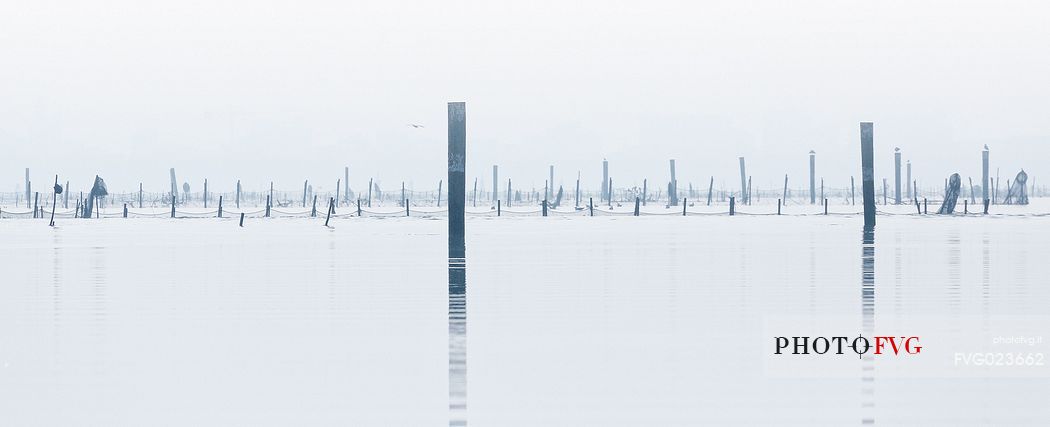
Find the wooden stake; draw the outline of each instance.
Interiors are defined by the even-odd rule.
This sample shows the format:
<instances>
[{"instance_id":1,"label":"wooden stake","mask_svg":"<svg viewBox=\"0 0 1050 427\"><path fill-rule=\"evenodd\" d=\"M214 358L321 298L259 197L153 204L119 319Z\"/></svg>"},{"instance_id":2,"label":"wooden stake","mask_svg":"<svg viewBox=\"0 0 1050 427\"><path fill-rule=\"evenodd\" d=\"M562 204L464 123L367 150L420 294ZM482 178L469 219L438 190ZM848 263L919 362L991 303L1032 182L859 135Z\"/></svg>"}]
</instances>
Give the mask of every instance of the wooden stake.
<instances>
[{"instance_id":1,"label":"wooden stake","mask_svg":"<svg viewBox=\"0 0 1050 427\"><path fill-rule=\"evenodd\" d=\"M55 225L54 220L55 210L57 202L57 191L53 192L53 199L51 216L49 225L53 227ZM59 189L58 180L58 175L56 175L55 186L54 185L55 191ZM69 189L64 189L67 191Z\"/></svg>"},{"instance_id":2,"label":"wooden stake","mask_svg":"<svg viewBox=\"0 0 1050 427\"><path fill-rule=\"evenodd\" d=\"M709 189L707 199L707 206L711 205L712 198L713 184L713 175L710 179L709 185Z\"/></svg>"},{"instance_id":3,"label":"wooden stake","mask_svg":"<svg viewBox=\"0 0 1050 427\"><path fill-rule=\"evenodd\" d=\"M330 218L331 216L335 201L335 199L330 197L330 201L326 217L325 226L328 227Z\"/></svg>"},{"instance_id":4,"label":"wooden stake","mask_svg":"<svg viewBox=\"0 0 1050 427\"><path fill-rule=\"evenodd\" d=\"M862 173L862 187L864 211L864 223L865 227L874 227L876 221L875 214L874 175L873 158L873 122L860 122L861 141Z\"/></svg>"},{"instance_id":5,"label":"wooden stake","mask_svg":"<svg viewBox=\"0 0 1050 427\"><path fill-rule=\"evenodd\" d=\"M816 204L816 188L815 165L815 151L811 150L809 153L810 185L810 194L811 204Z\"/></svg>"},{"instance_id":6,"label":"wooden stake","mask_svg":"<svg viewBox=\"0 0 1050 427\"><path fill-rule=\"evenodd\" d=\"M642 194L641 203L644 207L646 205L647 193L647 179L643 179L643 190Z\"/></svg>"},{"instance_id":7,"label":"wooden stake","mask_svg":"<svg viewBox=\"0 0 1050 427\"><path fill-rule=\"evenodd\" d=\"M459 262L465 260L465 185L466 145L466 115L464 102L448 102L447 107L447 140L448 146L447 169L447 179L449 183L449 192L448 241L450 262L455 259ZM498 181L493 179L494 198L496 198Z\"/></svg>"}]
</instances>

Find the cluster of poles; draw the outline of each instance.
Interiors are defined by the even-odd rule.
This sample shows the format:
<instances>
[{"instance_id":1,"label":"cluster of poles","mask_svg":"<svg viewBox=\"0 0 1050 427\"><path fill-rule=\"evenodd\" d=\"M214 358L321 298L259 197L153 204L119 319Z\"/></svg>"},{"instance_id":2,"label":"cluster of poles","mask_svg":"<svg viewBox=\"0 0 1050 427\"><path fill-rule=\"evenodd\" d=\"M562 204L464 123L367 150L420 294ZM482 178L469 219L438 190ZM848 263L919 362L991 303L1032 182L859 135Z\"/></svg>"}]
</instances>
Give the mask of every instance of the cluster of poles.
<instances>
[{"instance_id":1,"label":"cluster of poles","mask_svg":"<svg viewBox=\"0 0 1050 427\"><path fill-rule=\"evenodd\" d=\"M26 168L25 193L0 194L0 206L6 206L3 200L14 200L16 208L0 209L0 216L43 218L48 209L52 216L59 205L74 217L101 217L104 207L123 204L123 216L128 217L128 208L151 209L150 217L159 209L170 206L171 217L176 217L176 207L200 207L217 209L216 216L222 217L224 199L241 211L242 205L263 206L264 216L269 217L272 209L300 207L299 215L317 216L319 198L331 213L338 207L356 207L358 216L374 207L397 206L410 216L412 206L441 208L444 202L449 212L458 205L489 208L499 216L506 207L531 206L546 217L549 211L594 213L596 196L600 211L617 209L634 202L634 215L643 215L642 208L654 203L670 211L680 206L682 215L688 215L688 207L728 203L728 215L737 214L737 205L750 205L764 198L777 200L777 215L788 203L823 205L824 214L828 213L829 198L838 199L849 205L857 205L856 188L854 176L847 188L826 188L824 181L816 172L816 153L810 150L808 188L790 189L787 174L780 190L753 190L751 176L747 174L745 157L739 157L740 187L737 191L715 188L715 177L710 177L705 190L688 183L686 188L679 188L675 159L669 159L669 180L651 190L647 178L638 186L617 189L610 174L609 161L603 159L600 191L582 190L580 172L576 174L571 201L562 186L554 187L555 167L550 165L542 191L514 189L512 179L507 179L505 188L500 189L499 165L492 165L491 189L479 189L479 179L475 177L468 201L465 181L463 187L464 200L457 200L459 185L450 180L446 190L444 180L438 180L437 191L413 191L401 181L400 191L383 191L375 179L368 179L367 190L356 193L349 188L350 168L344 166L343 177L336 180L335 192L315 192L310 180L304 180L301 192L276 191L271 181L267 191L244 191L239 180L230 192L209 191L209 180L203 179L203 191L192 192L188 181L179 186L174 167L169 170L170 188L165 192L146 192L140 182L137 192L108 193L104 181L96 176L93 186L86 196L82 190L71 200L68 180L63 188L56 175L50 206L45 195L33 191L29 168ZM969 213L970 205L983 205L982 211L987 214L989 206L1002 202L1026 204L1029 194L1035 194L1034 182L1022 171L1012 185L1009 179L1006 186L1010 190L1005 198L1000 197L1000 178L989 174L989 151L986 145L982 152L982 176L978 186L969 178L969 200L962 196L964 213ZM910 161L903 163L900 148L894 149L894 167L892 193L886 177L881 181L883 205L914 204L918 213L927 213L928 199L921 191L917 181L912 179L912 165ZM950 179L946 179L943 189L933 200L947 201L952 190ZM17 211L23 203L30 211ZM875 181L872 175L873 198Z\"/></svg>"}]
</instances>

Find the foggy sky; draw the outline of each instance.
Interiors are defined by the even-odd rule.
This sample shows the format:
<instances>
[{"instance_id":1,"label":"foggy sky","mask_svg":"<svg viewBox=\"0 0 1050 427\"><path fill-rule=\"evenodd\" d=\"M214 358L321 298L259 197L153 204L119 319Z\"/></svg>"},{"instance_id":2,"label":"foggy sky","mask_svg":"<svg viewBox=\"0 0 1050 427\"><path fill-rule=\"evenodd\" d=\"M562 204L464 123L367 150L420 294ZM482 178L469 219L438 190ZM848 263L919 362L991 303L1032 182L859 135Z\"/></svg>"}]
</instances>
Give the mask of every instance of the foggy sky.
<instances>
[{"instance_id":1,"label":"foggy sky","mask_svg":"<svg viewBox=\"0 0 1050 427\"><path fill-rule=\"evenodd\" d=\"M745 156L756 187L778 188L787 172L795 189L806 181L809 149L818 152L818 173L829 186L848 187L850 175L859 177L859 121L875 121L876 177L892 177L893 147L900 146L922 185L939 186L951 172L979 178L981 145L992 147L992 167L1010 179L1023 166L1038 184L1047 168L1050 107L1050 8L1045 2L875 1L780 2L776 1L409 1L234 1L31 1L0 2L0 191L22 191L24 168L31 167L35 187L43 192L57 174L80 189L99 173L113 190L167 190L170 166L197 190L206 177L214 191L229 190L239 178L247 189L263 189L272 179L279 188L298 189L307 178L320 190L333 188L345 165L351 167L351 188L361 190L372 176L392 190L404 180L417 190L434 189L446 173L446 102L467 102L468 186L475 175L489 189L492 163L501 165L501 179L514 178L516 188L542 187L550 163L556 166L556 183L571 187L579 170L585 187L599 187L602 159L607 157L616 186L666 183L669 157L677 160L680 190L690 182L704 187L711 174L729 190L738 187L737 156Z\"/></svg>"}]
</instances>

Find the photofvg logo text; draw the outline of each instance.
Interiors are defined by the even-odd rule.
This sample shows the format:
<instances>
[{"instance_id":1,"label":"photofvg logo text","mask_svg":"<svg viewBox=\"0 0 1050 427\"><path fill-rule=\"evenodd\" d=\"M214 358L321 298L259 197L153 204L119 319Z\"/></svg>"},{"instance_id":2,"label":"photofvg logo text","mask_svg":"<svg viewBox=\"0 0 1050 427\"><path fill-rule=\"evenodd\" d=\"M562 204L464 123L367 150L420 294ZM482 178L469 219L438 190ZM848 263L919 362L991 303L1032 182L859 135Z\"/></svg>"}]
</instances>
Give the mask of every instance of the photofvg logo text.
<instances>
[{"instance_id":1,"label":"photofvg logo text","mask_svg":"<svg viewBox=\"0 0 1050 427\"><path fill-rule=\"evenodd\" d=\"M850 315L790 314L763 316L761 329L749 343L754 350L753 354L761 359L763 376L774 378L853 378L860 372L872 372L879 378L1050 378L1049 343L1044 338L1050 324L1050 315L995 315L951 316L935 315L883 316L866 323L862 313Z\"/></svg>"},{"instance_id":2,"label":"photofvg logo text","mask_svg":"<svg viewBox=\"0 0 1050 427\"><path fill-rule=\"evenodd\" d=\"M861 357L867 354L880 355L918 355L923 351L919 336L876 336L869 338L861 335L855 337L837 336L813 336L780 336L774 337L774 354L779 355L789 354L794 355L854 355Z\"/></svg>"}]
</instances>

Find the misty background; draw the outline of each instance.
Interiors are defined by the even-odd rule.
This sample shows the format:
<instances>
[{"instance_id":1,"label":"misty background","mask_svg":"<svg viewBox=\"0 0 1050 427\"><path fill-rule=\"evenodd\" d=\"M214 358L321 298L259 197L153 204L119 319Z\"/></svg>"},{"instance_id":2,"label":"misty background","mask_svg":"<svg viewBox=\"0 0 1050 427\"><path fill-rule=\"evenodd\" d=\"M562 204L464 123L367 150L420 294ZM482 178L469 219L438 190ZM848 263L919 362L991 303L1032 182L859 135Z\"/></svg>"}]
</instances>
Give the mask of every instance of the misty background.
<instances>
[{"instance_id":1,"label":"misty background","mask_svg":"<svg viewBox=\"0 0 1050 427\"><path fill-rule=\"evenodd\" d=\"M198 192L206 177L212 191L230 191L239 178L248 191L274 185L294 191L308 178L317 190L332 190L348 164L352 190L364 189L371 176L390 191L403 181L416 190L434 189L446 173L446 102L467 102L468 187L474 177L490 189L491 164L500 164L501 189L510 177L517 189L542 188L550 164L556 167L555 183L571 187L579 170L584 188L599 188L602 158L607 158L616 187L667 182L669 158L676 158L680 191L690 182L703 188L712 174L716 185L735 190L739 183L737 156L744 156L756 188L778 188L789 173L793 189L807 184L809 149L817 151L817 175L830 187L848 187L851 174L859 179L859 121L875 121L876 178L892 177L893 148L900 146L921 185L937 188L951 172L980 179L980 147L991 146L993 177L997 166L1007 180L1024 167L1039 186L1047 167L1050 106L1050 30L1046 24L1050 6L1043 2L875 1L780 2L776 1L421 1L321 2L299 1L7 1L0 9L0 191L22 191L24 168L30 167L35 190L47 191L57 173L75 189L86 189L96 173L114 190L168 190L170 166Z\"/></svg>"}]
</instances>

